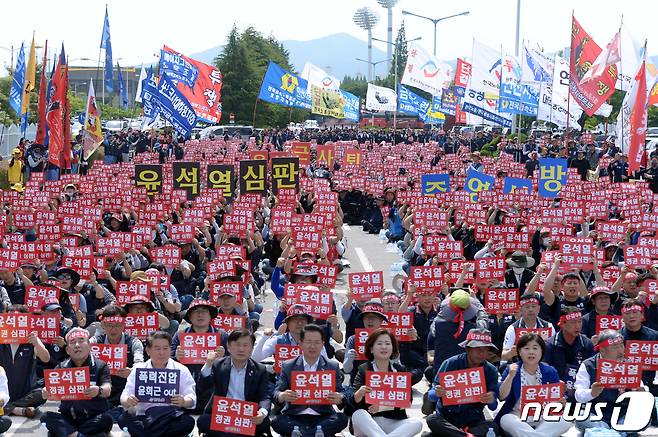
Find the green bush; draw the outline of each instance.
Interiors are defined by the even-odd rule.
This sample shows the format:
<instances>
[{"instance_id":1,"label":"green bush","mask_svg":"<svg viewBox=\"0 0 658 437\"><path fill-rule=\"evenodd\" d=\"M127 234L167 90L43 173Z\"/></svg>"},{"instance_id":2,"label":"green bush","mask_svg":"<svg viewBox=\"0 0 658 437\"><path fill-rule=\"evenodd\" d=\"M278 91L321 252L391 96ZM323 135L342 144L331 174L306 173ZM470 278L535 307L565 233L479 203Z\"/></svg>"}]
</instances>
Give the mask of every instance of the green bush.
<instances>
[{"instance_id":1,"label":"green bush","mask_svg":"<svg viewBox=\"0 0 658 437\"><path fill-rule=\"evenodd\" d=\"M0 169L0 189L4 189L5 190L10 188L8 178L8 169L5 167L1 168Z\"/></svg>"}]
</instances>

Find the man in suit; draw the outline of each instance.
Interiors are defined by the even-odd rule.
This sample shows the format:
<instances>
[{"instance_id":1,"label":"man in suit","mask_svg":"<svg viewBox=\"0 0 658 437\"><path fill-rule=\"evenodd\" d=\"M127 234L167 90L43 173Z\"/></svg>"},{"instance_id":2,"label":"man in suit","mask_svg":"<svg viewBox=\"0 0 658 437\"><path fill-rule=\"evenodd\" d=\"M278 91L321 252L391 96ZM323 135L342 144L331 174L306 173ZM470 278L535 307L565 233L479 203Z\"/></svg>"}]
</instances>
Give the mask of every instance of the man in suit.
<instances>
[{"instance_id":1,"label":"man in suit","mask_svg":"<svg viewBox=\"0 0 658 437\"><path fill-rule=\"evenodd\" d=\"M250 358L255 345L255 337L248 329L234 330L228 337L227 347L230 353L229 357L219 358L217 352L209 352L205 366L201 370L201 378L199 382L203 387L214 387L213 396L218 396L258 403L260 408L252 420L256 425L256 437L271 435L270 430L269 412L271 404L271 399L274 388L265 366ZM197 425L200 434L210 437L221 437L226 436L230 434L210 430L212 406L212 396L210 401L206 406L204 413L197 420Z\"/></svg>"},{"instance_id":2,"label":"man in suit","mask_svg":"<svg viewBox=\"0 0 658 437\"><path fill-rule=\"evenodd\" d=\"M335 406L342 408L344 399L342 383L343 376L337 363L328 360L321 355L324 342L324 330L317 325L309 324L304 327L301 334L301 356L284 363L274 393L274 399L285 405L279 414L272 422L272 428L278 433L284 436L290 436L296 426L304 437L314 436L318 425L324 432L325 436L332 436L342 431L347 425L348 420L345 414L336 411ZM291 375L295 371L335 371L336 390L327 397L332 405L297 405L291 403L299 398L297 392L290 389Z\"/></svg>"}]
</instances>

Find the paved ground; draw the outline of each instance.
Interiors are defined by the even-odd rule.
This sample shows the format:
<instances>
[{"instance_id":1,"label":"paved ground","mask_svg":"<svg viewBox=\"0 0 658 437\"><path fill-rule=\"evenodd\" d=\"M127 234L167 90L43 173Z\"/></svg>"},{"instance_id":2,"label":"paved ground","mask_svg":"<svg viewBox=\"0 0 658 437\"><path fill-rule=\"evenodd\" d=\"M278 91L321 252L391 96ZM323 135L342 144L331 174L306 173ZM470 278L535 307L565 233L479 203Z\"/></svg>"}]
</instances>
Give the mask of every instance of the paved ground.
<instances>
[{"instance_id":1,"label":"paved ground","mask_svg":"<svg viewBox=\"0 0 658 437\"><path fill-rule=\"evenodd\" d=\"M347 269L339 276L335 290L335 296L337 307L345 303L345 293L347 286L347 272L352 271L377 271L381 270L384 272L386 287L391 288L391 280L396 271L391 272L391 266L400 261L400 254L395 248L380 241L378 236L364 234L359 226L352 229L346 225L344 229L347 245L347 251L346 258L351 262L351 267ZM45 428L40 428L39 420L28 420L18 417L12 417L13 423L11 428L4 436L9 436L31 435L42 436L46 435ZM422 403L422 395L427 389L427 383L422 381L414 387L414 400L411 408L407 410L411 417L423 418L420 408ZM271 291L264 296L264 309L261 326L272 326L273 318L273 306L275 299ZM49 401L41 410L46 411L56 411L57 404ZM658 429L651 428L641 434L648 436L658 436ZM122 437L122 432L116 424L112 431L112 437ZM573 428L564 436L575 437L580 434ZM425 424L424 431L430 431ZM198 435L195 429L194 436Z\"/></svg>"}]
</instances>

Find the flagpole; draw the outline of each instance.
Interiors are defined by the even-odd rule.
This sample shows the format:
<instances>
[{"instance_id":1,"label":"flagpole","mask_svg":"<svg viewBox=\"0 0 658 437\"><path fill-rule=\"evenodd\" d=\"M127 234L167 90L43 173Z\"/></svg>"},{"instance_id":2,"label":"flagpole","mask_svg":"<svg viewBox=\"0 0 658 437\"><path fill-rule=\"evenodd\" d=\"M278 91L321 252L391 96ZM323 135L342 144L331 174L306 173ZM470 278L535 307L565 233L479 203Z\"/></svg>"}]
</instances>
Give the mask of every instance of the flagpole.
<instances>
[{"instance_id":1,"label":"flagpole","mask_svg":"<svg viewBox=\"0 0 658 437\"><path fill-rule=\"evenodd\" d=\"M566 125L565 144L565 148L567 151L567 156L569 151L568 148L569 137L570 119L570 101L571 83L572 77L571 79L571 74L569 71L569 80L567 98L567 120ZM572 32L573 30L574 11L572 8ZM571 59L573 55L570 51L570 62L569 64L571 68Z\"/></svg>"},{"instance_id":2,"label":"flagpole","mask_svg":"<svg viewBox=\"0 0 658 437\"><path fill-rule=\"evenodd\" d=\"M622 44L621 43L621 32L623 24L623 15L622 13L618 36L618 45L620 62L619 63L619 75L622 79L621 78L622 87L624 82L623 77L623 72L621 58L622 54L621 53ZM621 118L621 142L619 143L623 153L624 137L624 123L623 108L620 108L619 115ZM606 128L607 130L607 125Z\"/></svg>"},{"instance_id":3,"label":"flagpole","mask_svg":"<svg viewBox=\"0 0 658 437\"><path fill-rule=\"evenodd\" d=\"M252 127L256 128L255 127L256 111L257 107L258 99L259 101L258 96L255 101L254 106L252 122Z\"/></svg>"}]
</instances>

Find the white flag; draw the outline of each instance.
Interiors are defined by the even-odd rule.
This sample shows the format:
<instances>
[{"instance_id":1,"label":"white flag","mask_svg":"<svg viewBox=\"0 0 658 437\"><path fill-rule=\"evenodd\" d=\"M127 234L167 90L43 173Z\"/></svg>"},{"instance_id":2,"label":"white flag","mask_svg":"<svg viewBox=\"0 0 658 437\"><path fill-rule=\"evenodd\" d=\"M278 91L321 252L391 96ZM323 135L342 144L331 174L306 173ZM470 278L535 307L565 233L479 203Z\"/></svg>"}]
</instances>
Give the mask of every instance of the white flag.
<instances>
[{"instance_id":1,"label":"white flag","mask_svg":"<svg viewBox=\"0 0 658 437\"><path fill-rule=\"evenodd\" d=\"M135 102L141 103L142 101L141 95L142 91L142 81L146 79L147 78L147 74L145 69L143 65L142 65L140 74L138 80L137 85L137 89L135 98Z\"/></svg>"},{"instance_id":2,"label":"white flag","mask_svg":"<svg viewBox=\"0 0 658 437\"><path fill-rule=\"evenodd\" d=\"M306 62L300 77L308 81L307 91L311 93L311 85L326 89L330 89L338 91L340 87L340 81L327 73L324 70L309 62Z\"/></svg>"},{"instance_id":3,"label":"white flag","mask_svg":"<svg viewBox=\"0 0 658 437\"><path fill-rule=\"evenodd\" d=\"M452 67L441 61L415 42L410 42L408 49L408 53L407 62L401 82L403 84L412 86L427 92L435 96L440 96L443 88L448 88L453 76L453 72Z\"/></svg>"},{"instance_id":4,"label":"white flag","mask_svg":"<svg viewBox=\"0 0 658 437\"><path fill-rule=\"evenodd\" d=\"M642 48L635 39L626 26L622 23L620 35L620 50L621 60L618 66L618 78L615 88L624 91L629 91L633 84L634 75L638 70L642 61Z\"/></svg>"},{"instance_id":5,"label":"white flag","mask_svg":"<svg viewBox=\"0 0 658 437\"><path fill-rule=\"evenodd\" d=\"M523 74L522 75L522 81L526 83L536 83L538 82L551 84L552 80L554 66L554 62L552 58L547 56L543 53L526 45L523 48L522 57L521 61Z\"/></svg>"},{"instance_id":6,"label":"white flag","mask_svg":"<svg viewBox=\"0 0 658 437\"><path fill-rule=\"evenodd\" d=\"M598 78L605 73L609 66L617 64L621 61L620 52L619 32L617 32L611 41L606 47L606 49L601 52L595 60L590 68L581 79L579 83L582 84L587 81Z\"/></svg>"},{"instance_id":7,"label":"white flag","mask_svg":"<svg viewBox=\"0 0 658 437\"><path fill-rule=\"evenodd\" d=\"M538 119L554 123L561 127L567 127L567 111L569 114L569 127L579 129L582 127L577 122L582 114L582 108L573 100L569 106L567 99L569 94L569 65L567 61L556 54L554 64L553 81L551 86L543 85L540 97L540 102L538 110Z\"/></svg>"},{"instance_id":8,"label":"white flag","mask_svg":"<svg viewBox=\"0 0 658 437\"><path fill-rule=\"evenodd\" d=\"M387 88L378 86L368 83L368 87L366 99L366 109L377 111L396 111L397 107L397 97L394 90Z\"/></svg>"}]
</instances>

